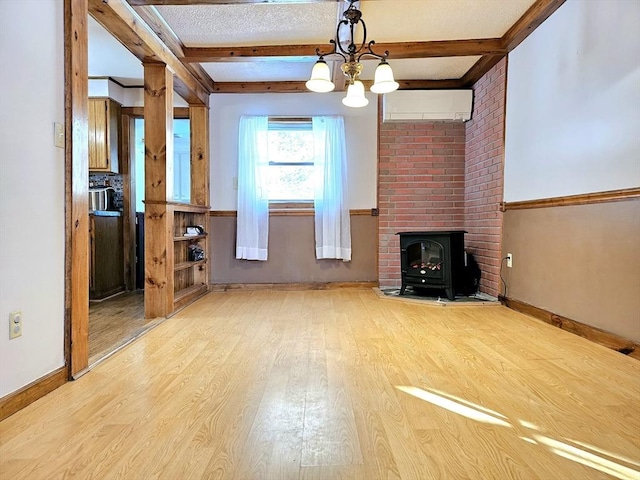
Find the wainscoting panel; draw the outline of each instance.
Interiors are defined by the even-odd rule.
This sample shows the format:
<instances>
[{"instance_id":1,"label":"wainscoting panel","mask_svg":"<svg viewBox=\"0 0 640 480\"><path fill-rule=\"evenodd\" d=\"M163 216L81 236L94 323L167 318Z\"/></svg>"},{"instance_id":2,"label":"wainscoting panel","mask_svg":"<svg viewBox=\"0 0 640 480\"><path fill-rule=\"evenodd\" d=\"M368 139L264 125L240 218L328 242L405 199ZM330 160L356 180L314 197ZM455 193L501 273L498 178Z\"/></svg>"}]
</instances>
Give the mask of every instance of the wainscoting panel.
<instances>
[{"instance_id":1,"label":"wainscoting panel","mask_svg":"<svg viewBox=\"0 0 640 480\"><path fill-rule=\"evenodd\" d=\"M366 282L377 281L377 217L369 215L351 215L352 262L343 262L339 260L317 260L315 256L314 235L314 218L312 214L302 215L270 216L270 222L268 262L235 260L236 216L225 216L217 214L210 217L211 284L300 283L323 282Z\"/></svg>"},{"instance_id":2,"label":"wainscoting panel","mask_svg":"<svg viewBox=\"0 0 640 480\"><path fill-rule=\"evenodd\" d=\"M503 258L508 253L513 253L513 268L507 268L504 261L502 271L507 287L505 296L635 341L640 341L640 199L606 203L513 210L507 209L504 216Z\"/></svg>"}]
</instances>

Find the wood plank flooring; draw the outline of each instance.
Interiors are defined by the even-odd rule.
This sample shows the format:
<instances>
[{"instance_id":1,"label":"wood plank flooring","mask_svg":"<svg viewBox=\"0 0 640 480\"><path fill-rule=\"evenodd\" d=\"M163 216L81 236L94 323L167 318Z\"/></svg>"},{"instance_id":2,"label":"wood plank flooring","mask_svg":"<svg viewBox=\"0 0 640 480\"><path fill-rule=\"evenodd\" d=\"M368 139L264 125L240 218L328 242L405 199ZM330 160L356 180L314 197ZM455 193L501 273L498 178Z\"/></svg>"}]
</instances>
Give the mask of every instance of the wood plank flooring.
<instances>
[{"instance_id":1,"label":"wood plank flooring","mask_svg":"<svg viewBox=\"0 0 640 480\"><path fill-rule=\"evenodd\" d=\"M640 479L640 362L501 306L436 307L382 299L371 290L353 289L314 291L239 291L211 293L104 361L79 380L67 384L0 423L0 479L272 479L329 480L518 479L567 480Z\"/></svg>"},{"instance_id":2,"label":"wood plank flooring","mask_svg":"<svg viewBox=\"0 0 640 480\"><path fill-rule=\"evenodd\" d=\"M164 319L144 319L144 290L123 293L100 302L90 302L89 313L89 365L91 365L141 334Z\"/></svg>"}]
</instances>

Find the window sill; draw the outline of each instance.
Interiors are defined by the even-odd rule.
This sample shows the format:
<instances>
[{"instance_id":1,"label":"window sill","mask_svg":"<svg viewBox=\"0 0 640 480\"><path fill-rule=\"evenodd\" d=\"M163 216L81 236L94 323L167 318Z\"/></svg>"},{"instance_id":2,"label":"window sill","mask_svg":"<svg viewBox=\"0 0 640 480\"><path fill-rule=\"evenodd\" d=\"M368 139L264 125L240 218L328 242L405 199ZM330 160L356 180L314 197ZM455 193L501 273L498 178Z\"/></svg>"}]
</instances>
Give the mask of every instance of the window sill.
<instances>
[{"instance_id":1,"label":"window sill","mask_svg":"<svg viewBox=\"0 0 640 480\"><path fill-rule=\"evenodd\" d=\"M314 201L300 202L290 202L283 201L279 202L269 202L269 211L270 215L280 216L310 215L314 214Z\"/></svg>"}]
</instances>

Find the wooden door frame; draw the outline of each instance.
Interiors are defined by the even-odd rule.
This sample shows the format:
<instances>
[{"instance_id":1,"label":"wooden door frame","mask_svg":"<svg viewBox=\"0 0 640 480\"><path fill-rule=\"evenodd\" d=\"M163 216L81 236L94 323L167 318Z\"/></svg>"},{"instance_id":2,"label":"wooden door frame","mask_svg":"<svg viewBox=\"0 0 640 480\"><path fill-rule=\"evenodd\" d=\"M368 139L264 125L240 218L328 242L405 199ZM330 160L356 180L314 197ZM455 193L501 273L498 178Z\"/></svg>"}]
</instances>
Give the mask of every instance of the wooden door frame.
<instances>
[{"instance_id":1,"label":"wooden door frame","mask_svg":"<svg viewBox=\"0 0 640 480\"><path fill-rule=\"evenodd\" d=\"M65 140L65 331L64 354L69 379L78 378L88 370L89 265L88 261L89 239L88 186L88 0L64 0Z\"/></svg>"},{"instance_id":2,"label":"wooden door frame","mask_svg":"<svg viewBox=\"0 0 640 480\"><path fill-rule=\"evenodd\" d=\"M89 273L88 157L88 20L90 9L105 14L101 9L95 10L97 0L64 0L65 131L66 135L65 156L65 305L64 328L65 332L64 349L65 363L69 379L75 379L88 371ZM176 74L183 97L192 102L189 109L180 109L189 116L191 107L204 107L208 113L208 91L183 68ZM157 39L143 35L143 46L134 41L135 46L142 48L142 53L156 50L161 52L160 57L170 63L181 66L178 59L158 43ZM108 16L126 30L130 29L134 36L140 31L120 16L121 10L129 8L123 1L117 0L107 10ZM198 171L208 171L209 156L208 147L208 138L198 139L198 153L195 158ZM197 188L208 201L208 178L202 178L203 185ZM208 135L208 129L199 126L200 135ZM198 124L207 121L199 115Z\"/></svg>"}]
</instances>

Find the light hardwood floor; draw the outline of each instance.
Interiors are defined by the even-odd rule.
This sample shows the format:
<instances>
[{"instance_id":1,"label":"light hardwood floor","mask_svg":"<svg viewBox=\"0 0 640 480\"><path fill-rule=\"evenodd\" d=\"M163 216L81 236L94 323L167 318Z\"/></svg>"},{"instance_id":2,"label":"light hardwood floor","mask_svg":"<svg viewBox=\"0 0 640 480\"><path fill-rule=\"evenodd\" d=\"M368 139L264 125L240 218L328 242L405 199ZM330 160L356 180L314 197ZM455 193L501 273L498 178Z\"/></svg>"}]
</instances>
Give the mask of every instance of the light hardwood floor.
<instances>
[{"instance_id":1,"label":"light hardwood floor","mask_svg":"<svg viewBox=\"0 0 640 480\"><path fill-rule=\"evenodd\" d=\"M318 291L239 291L210 294L112 356L79 380L66 385L0 423L0 478L5 479L262 479L414 479L541 479L545 480L638 479L640 467L640 362L500 306L437 307L380 298L371 290L345 289Z\"/></svg>"},{"instance_id":2,"label":"light hardwood floor","mask_svg":"<svg viewBox=\"0 0 640 480\"><path fill-rule=\"evenodd\" d=\"M93 364L137 337L160 322L163 319L154 319L148 320L144 318L144 290L123 293L100 302L90 302L89 313L89 336L88 340L89 352L89 365Z\"/></svg>"}]
</instances>

